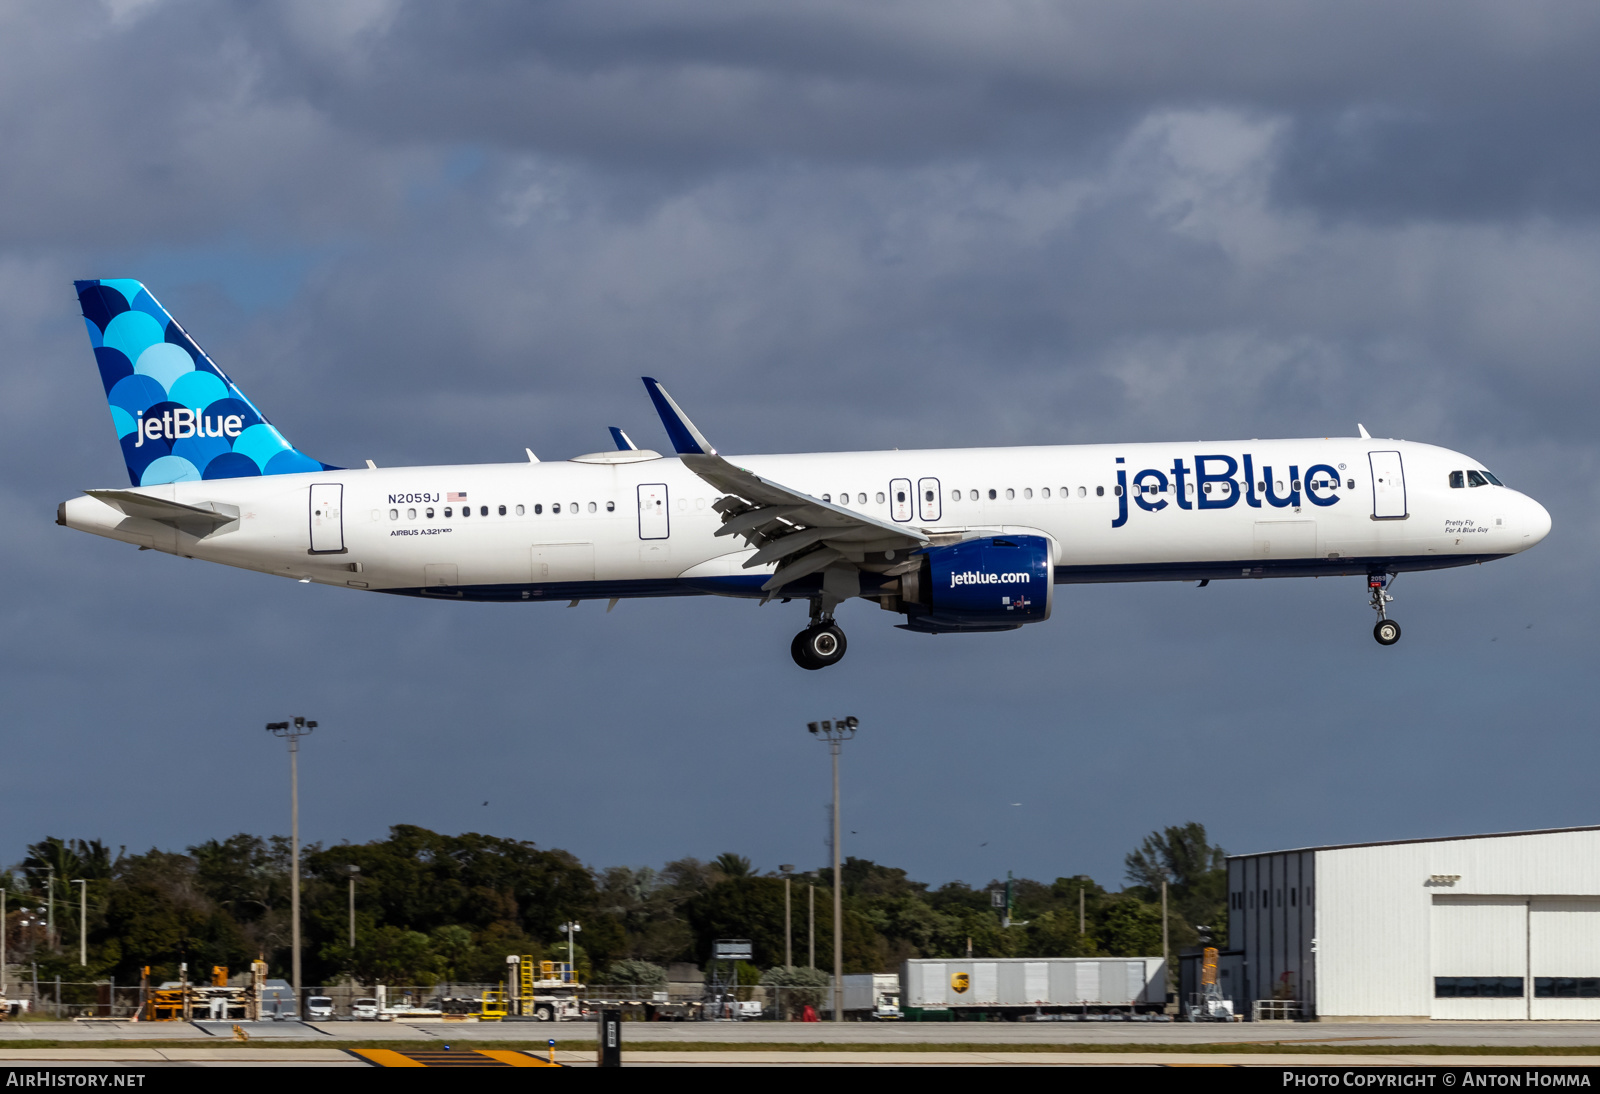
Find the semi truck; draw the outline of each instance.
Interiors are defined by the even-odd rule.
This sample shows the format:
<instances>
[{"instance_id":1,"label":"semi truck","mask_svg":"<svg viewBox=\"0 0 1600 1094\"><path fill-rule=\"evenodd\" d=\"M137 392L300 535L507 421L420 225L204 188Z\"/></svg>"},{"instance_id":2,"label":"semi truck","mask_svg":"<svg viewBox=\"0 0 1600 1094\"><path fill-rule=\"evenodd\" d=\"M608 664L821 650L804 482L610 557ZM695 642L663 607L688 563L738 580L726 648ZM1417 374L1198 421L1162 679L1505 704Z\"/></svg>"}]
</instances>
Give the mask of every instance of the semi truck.
<instances>
[{"instance_id":1,"label":"semi truck","mask_svg":"<svg viewBox=\"0 0 1600 1094\"><path fill-rule=\"evenodd\" d=\"M915 959L904 962L901 974L901 1010L906 1020L944 1020L1123 1017L1163 1013L1166 1001L1166 964L1160 956L1125 958L1033 958Z\"/></svg>"}]
</instances>

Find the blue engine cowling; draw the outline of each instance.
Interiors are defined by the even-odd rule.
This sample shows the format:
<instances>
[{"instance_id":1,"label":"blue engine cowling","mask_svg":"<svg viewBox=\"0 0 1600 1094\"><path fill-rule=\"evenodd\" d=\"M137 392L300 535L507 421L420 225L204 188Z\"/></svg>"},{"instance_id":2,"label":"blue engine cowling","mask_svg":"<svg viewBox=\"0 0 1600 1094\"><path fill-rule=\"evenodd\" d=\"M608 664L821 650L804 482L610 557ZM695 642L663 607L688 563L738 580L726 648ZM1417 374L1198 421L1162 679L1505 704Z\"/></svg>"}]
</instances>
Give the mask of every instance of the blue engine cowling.
<instances>
[{"instance_id":1,"label":"blue engine cowling","mask_svg":"<svg viewBox=\"0 0 1600 1094\"><path fill-rule=\"evenodd\" d=\"M1049 618L1052 605L1053 550L1049 538L1035 535L1007 535L978 538L925 551L926 562L917 575L914 594L903 599L908 618L905 628L934 633L944 631L1007 630Z\"/></svg>"}]
</instances>

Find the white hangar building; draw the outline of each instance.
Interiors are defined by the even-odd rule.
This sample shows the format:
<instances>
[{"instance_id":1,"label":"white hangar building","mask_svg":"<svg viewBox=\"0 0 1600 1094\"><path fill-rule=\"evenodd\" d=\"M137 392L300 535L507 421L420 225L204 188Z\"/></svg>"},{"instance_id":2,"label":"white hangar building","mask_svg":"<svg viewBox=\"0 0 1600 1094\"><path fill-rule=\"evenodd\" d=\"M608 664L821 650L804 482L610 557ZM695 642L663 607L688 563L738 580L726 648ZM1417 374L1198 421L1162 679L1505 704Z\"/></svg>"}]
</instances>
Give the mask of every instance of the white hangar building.
<instances>
[{"instance_id":1,"label":"white hangar building","mask_svg":"<svg viewBox=\"0 0 1600 1094\"><path fill-rule=\"evenodd\" d=\"M1310 848L1228 857L1229 949L1220 962L1236 1012L1250 1013L1253 1000L1297 999L1304 1014L1326 1021L1434 1019L1600 1019L1600 826Z\"/></svg>"}]
</instances>

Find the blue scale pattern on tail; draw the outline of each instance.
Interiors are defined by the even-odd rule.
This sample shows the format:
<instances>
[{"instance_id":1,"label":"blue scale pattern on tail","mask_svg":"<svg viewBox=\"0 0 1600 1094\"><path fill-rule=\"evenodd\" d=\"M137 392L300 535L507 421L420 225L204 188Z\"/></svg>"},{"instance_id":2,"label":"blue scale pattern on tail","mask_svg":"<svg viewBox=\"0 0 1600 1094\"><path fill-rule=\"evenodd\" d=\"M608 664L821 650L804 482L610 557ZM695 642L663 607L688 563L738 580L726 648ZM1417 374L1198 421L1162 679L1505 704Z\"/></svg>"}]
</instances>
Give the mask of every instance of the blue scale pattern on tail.
<instances>
[{"instance_id":1,"label":"blue scale pattern on tail","mask_svg":"<svg viewBox=\"0 0 1600 1094\"><path fill-rule=\"evenodd\" d=\"M142 284L132 279L80 280L74 283L131 481L136 487L194 480L298 473L338 469L307 456L289 443L232 381L220 370Z\"/></svg>"}]
</instances>

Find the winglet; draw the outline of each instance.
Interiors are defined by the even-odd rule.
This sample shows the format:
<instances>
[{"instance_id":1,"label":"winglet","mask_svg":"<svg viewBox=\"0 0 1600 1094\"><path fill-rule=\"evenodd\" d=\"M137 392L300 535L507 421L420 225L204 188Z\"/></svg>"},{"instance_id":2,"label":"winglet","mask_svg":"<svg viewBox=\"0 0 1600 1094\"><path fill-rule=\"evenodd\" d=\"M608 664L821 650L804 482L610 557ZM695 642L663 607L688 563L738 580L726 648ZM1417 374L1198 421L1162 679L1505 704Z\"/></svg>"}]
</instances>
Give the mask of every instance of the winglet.
<instances>
[{"instance_id":1,"label":"winglet","mask_svg":"<svg viewBox=\"0 0 1600 1094\"><path fill-rule=\"evenodd\" d=\"M654 378L642 377L644 382L677 454L682 455L717 455L716 451Z\"/></svg>"},{"instance_id":2,"label":"winglet","mask_svg":"<svg viewBox=\"0 0 1600 1094\"><path fill-rule=\"evenodd\" d=\"M1360 438L1365 439L1371 439L1371 436L1363 424L1358 423L1358 427Z\"/></svg>"},{"instance_id":3,"label":"winglet","mask_svg":"<svg viewBox=\"0 0 1600 1094\"><path fill-rule=\"evenodd\" d=\"M637 445L632 442L630 437L620 427L608 427L618 450L623 451L638 451Z\"/></svg>"}]
</instances>

